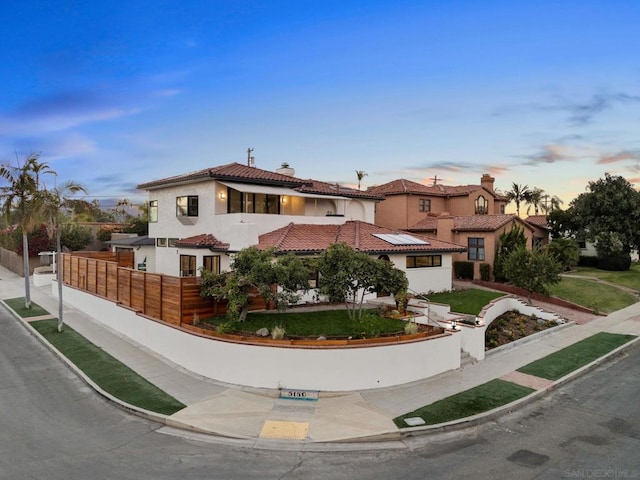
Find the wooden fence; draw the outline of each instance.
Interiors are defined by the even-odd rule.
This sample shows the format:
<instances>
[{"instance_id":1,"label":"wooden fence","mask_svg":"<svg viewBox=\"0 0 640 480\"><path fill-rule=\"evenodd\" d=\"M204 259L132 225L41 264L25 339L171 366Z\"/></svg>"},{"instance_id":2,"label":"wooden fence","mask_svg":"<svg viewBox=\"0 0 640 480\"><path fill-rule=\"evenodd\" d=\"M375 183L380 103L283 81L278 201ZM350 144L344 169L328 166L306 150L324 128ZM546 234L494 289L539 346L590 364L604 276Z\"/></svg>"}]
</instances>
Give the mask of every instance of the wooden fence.
<instances>
[{"instance_id":1,"label":"wooden fence","mask_svg":"<svg viewBox=\"0 0 640 480\"><path fill-rule=\"evenodd\" d=\"M200 296L200 286L198 277L177 277L133 270L134 256L129 252L75 252L71 254L62 254L63 276L64 283L78 289L103 297L154 319L163 321L174 325L191 324L196 314L201 319L217 315L226 315L226 301L218 301ZM265 309L264 301L252 305L252 309Z\"/></svg>"}]
</instances>

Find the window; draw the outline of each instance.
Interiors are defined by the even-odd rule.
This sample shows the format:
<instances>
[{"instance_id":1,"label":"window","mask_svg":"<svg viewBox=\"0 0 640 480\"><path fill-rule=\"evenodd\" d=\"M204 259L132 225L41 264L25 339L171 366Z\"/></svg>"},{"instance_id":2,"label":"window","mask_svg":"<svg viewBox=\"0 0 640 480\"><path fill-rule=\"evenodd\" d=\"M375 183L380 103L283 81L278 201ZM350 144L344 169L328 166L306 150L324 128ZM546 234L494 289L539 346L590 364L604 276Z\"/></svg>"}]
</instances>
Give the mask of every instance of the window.
<instances>
[{"instance_id":1,"label":"window","mask_svg":"<svg viewBox=\"0 0 640 480\"><path fill-rule=\"evenodd\" d=\"M482 261L485 260L485 251L484 238L468 238L468 260L478 260Z\"/></svg>"},{"instance_id":2,"label":"window","mask_svg":"<svg viewBox=\"0 0 640 480\"><path fill-rule=\"evenodd\" d=\"M178 240L177 238L170 238L166 241L168 241L168 247L175 247Z\"/></svg>"},{"instance_id":3,"label":"window","mask_svg":"<svg viewBox=\"0 0 640 480\"><path fill-rule=\"evenodd\" d=\"M281 201L280 195L251 193L245 193L229 188L228 191L228 213L250 213L273 214L279 214Z\"/></svg>"},{"instance_id":4,"label":"window","mask_svg":"<svg viewBox=\"0 0 640 480\"><path fill-rule=\"evenodd\" d=\"M488 202L485 198L484 196L480 195L475 201L475 214L480 215L487 214L488 212Z\"/></svg>"},{"instance_id":5,"label":"window","mask_svg":"<svg viewBox=\"0 0 640 480\"><path fill-rule=\"evenodd\" d=\"M167 239L165 238L157 238L156 241L156 246L159 247L166 247L167 245Z\"/></svg>"},{"instance_id":6,"label":"window","mask_svg":"<svg viewBox=\"0 0 640 480\"><path fill-rule=\"evenodd\" d=\"M502 204L500 206L500 214L505 214L505 206L506 205Z\"/></svg>"},{"instance_id":7,"label":"window","mask_svg":"<svg viewBox=\"0 0 640 480\"><path fill-rule=\"evenodd\" d=\"M176 198L176 215L179 216L198 217L198 196L182 196Z\"/></svg>"},{"instance_id":8,"label":"window","mask_svg":"<svg viewBox=\"0 0 640 480\"><path fill-rule=\"evenodd\" d=\"M148 209L149 221L151 223L157 223L158 221L158 201L156 200L151 200L149 203L149 211Z\"/></svg>"},{"instance_id":9,"label":"window","mask_svg":"<svg viewBox=\"0 0 640 480\"><path fill-rule=\"evenodd\" d=\"M431 210L431 203L430 199L423 198L419 198L419 211L422 212L430 212Z\"/></svg>"},{"instance_id":10,"label":"window","mask_svg":"<svg viewBox=\"0 0 640 480\"><path fill-rule=\"evenodd\" d=\"M214 256L203 256L203 269L218 274L220 273L220 255Z\"/></svg>"},{"instance_id":11,"label":"window","mask_svg":"<svg viewBox=\"0 0 640 480\"><path fill-rule=\"evenodd\" d=\"M434 267L438 267L442 266L442 255L423 255L419 256L406 256L406 268L417 268Z\"/></svg>"},{"instance_id":12,"label":"window","mask_svg":"<svg viewBox=\"0 0 640 480\"><path fill-rule=\"evenodd\" d=\"M189 255L180 255L180 277L191 277L196 275L196 257Z\"/></svg>"},{"instance_id":13,"label":"window","mask_svg":"<svg viewBox=\"0 0 640 480\"><path fill-rule=\"evenodd\" d=\"M577 241L579 249L586 249L586 241Z\"/></svg>"}]
</instances>

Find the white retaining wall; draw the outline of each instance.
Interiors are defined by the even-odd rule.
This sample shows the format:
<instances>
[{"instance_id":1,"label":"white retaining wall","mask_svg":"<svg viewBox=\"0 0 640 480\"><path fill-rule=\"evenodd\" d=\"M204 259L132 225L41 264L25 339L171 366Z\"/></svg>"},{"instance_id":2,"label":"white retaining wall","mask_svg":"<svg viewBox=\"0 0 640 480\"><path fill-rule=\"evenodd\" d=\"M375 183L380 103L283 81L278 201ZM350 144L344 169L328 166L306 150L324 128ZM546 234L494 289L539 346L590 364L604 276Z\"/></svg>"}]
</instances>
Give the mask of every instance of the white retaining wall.
<instances>
[{"instance_id":1,"label":"white retaining wall","mask_svg":"<svg viewBox=\"0 0 640 480\"><path fill-rule=\"evenodd\" d=\"M65 286L63 295L65 302L86 313L99 322L174 363L200 375L229 383L261 388L282 388L330 391L349 391L398 385L433 376L460 366L460 347L461 335L447 335L438 338L408 343L336 348L293 348L250 345L200 337L143 317L108 300ZM52 293L57 297L57 283L52 281Z\"/></svg>"}]
</instances>

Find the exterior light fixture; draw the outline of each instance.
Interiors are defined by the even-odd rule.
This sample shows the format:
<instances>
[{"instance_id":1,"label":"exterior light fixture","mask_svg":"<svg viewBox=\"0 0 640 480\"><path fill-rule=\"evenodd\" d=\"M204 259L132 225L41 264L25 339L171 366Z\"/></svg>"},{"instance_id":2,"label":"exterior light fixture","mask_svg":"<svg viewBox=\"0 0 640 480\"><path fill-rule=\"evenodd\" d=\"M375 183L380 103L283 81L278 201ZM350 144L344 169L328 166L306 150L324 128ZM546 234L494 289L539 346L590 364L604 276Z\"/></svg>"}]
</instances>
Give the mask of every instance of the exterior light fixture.
<instances>
[{"instance_id":1,"label":"exterior light fixture","mask_svg":"<svg viewBox=\"0 0 640 480\"><path fill-rule=\"evenodd\" d=\"M475 325L478 326L480 325L480 318L476 316L475 319Z\"/></svg>"},{"instance_id":2,"label":"exterior light fixture","mask_svg":"<svg viewBox=\"0 0 640 480\"><path fill-rule=\"evenodd\" d=\"M286 196L282 196L281 199L281 203L282 205L286 205L288 202L288 197Z\"/></svg>"},{"instance_id":3,"label":"exterior light fixture","mask_svg":"<svg viewBox=\"0 0 640 480\"><path fill-rule=\"evenodd\" d=\"M225 200L227 198L226 193L225 191L221 191L220 193L219 191L219 197L221 200Z\"/></svg>"},{"instance_id":4,"label":"exterior light fixture","mask_svg":"<svg viewBox=\"0 0 640 480\"><path fill-rule=\"evenodd\" d=\"M457 320L453 319L451 322L451 327L453 330L457 330Z\"/></svg>"}]
</instances>

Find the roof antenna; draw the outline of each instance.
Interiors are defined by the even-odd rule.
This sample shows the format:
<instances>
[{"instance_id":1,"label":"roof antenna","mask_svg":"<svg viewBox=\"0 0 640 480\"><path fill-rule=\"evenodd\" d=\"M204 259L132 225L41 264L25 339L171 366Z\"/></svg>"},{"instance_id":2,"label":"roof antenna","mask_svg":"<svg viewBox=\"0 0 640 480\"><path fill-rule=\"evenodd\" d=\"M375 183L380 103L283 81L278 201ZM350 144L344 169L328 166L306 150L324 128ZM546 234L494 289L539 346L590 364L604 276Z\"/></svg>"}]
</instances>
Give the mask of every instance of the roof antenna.
<instances>
[{"instance_id":1,"label":"roof antenna","mask_svg":"<svg viewBox=\"0 0 640 480\"><path fill-rule=\"evenodd\" d=\"M252 167L256 166L255 165L255 157L251 155L254 150L253 148L248 148L247 151L247 166Z\"/></svg>"},{"instance_id":2,"label":"roof antenna","mask_svg":"<svg viewBox=\"0 0 640 480\"><path fill-rule=\"evenodd\" d=\"M433 186L436 186L439 179L440 181L441 179L437 177L437 174L432 178L433 182Z\"/></svg>"}]
</instances>

